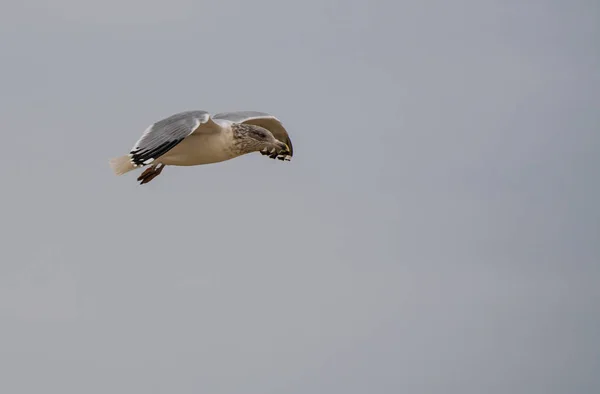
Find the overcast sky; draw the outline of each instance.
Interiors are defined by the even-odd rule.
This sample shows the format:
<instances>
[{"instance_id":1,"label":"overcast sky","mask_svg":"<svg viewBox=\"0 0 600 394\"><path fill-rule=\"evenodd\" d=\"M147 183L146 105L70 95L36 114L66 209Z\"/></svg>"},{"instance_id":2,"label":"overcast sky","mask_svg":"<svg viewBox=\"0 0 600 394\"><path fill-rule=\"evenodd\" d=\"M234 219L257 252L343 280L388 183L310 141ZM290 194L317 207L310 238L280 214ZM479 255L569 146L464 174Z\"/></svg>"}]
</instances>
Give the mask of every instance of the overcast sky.
<instances>
[{"instance_id":1,"label":"overcast sky","mask_svg":"<svg viewBox=\"0 0 600 394\"><path fill-rule=\"evenodd\" d=\"M0 248L0 393L118 393L305 394L326 393L555 394L600 392L600 36L599 1L426 0L388 1L329 0L283 1L104 0L91 3L72 0L3 0L0 10L0 121L2 136ZM213 165L186 168L168 167L150 184L139 187L136 172L117 178L109 169L108 158L126 154L149 123L185 109L267 111L279 117L289 130L296 154L291 162L274 161L256 154Z\"/></svg>"}]
</instances>

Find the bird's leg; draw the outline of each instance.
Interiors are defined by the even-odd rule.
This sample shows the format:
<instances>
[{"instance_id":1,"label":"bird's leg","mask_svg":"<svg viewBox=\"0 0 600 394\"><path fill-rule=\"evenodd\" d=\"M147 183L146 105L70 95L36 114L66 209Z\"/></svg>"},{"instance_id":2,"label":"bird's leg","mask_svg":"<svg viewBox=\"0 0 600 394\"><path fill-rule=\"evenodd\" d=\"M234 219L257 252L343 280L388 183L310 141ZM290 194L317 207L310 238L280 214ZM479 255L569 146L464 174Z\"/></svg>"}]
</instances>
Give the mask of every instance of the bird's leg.
<instances>
[{"instance_id":1,"label":"bird's leg","mask_svg":"<svg viewBox=\"0 0 600 394\"><path fill-rule=\"evenodd\" d=\"M149 167L145 170L142 173L137 179L140 183L141 185L149 182L152 180L161 173L165 166L164 164L156 164L158 165L153 165Z\"/></svg>"}]
</instances>

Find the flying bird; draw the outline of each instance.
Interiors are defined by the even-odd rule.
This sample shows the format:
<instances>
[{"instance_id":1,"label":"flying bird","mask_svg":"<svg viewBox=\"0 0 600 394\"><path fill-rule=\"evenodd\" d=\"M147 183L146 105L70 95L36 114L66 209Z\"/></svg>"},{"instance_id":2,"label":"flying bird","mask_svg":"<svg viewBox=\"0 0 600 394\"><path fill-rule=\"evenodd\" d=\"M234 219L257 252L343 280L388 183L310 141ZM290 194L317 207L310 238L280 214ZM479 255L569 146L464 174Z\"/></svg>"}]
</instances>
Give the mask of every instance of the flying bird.
<instances>
[{"instance_id":1,"label":"flying bird","mask_svg":"<svg viewBox=\"0 0 600 394\"><path fill-rule=\"evenodd\" d=\"M161 173L165 166L192 166L220 162L253 152L258 152L272 159L290 161L293 155L293 147L287 131L280 120L266 112L246 111L225 112L212 115L208 112L200 110L177 113L152 124L146 129L127 155L111 159L109 163L115 175L121 175L140 167L147 167L137 179L142 184L148 183Z\"/></svg>"}]
</instances>

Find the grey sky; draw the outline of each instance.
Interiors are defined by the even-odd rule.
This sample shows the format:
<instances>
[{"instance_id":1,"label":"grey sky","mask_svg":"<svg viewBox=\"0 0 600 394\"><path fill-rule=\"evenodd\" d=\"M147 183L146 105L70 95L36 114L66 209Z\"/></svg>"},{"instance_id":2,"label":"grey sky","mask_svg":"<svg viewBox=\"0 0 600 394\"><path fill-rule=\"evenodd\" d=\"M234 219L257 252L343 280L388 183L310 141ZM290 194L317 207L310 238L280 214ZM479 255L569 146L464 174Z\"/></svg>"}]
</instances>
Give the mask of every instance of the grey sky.
<instances>
[{"instance_id":1,"label":"grey sky","mask_svg":"<svg viewBox=\"0 0 600 394\"><path fill-rule=\"evenodd\" d=\"M273 0L207 2L115 0L86 4L73 0L9 2L0 5L0 121L3 143L0 273L0 392L5 393L475 393L600 393L600 180L598 176L600 140L600 7L597 1L327 1L281 2ZM290 163L269 160L257 154L212 166L167 169L146 187L138 187L133 174L115 178L107 159L126 153L150 122L186 109L268 111L281 118L291 134L296 155Z\"/></svg>"}]
</instances>

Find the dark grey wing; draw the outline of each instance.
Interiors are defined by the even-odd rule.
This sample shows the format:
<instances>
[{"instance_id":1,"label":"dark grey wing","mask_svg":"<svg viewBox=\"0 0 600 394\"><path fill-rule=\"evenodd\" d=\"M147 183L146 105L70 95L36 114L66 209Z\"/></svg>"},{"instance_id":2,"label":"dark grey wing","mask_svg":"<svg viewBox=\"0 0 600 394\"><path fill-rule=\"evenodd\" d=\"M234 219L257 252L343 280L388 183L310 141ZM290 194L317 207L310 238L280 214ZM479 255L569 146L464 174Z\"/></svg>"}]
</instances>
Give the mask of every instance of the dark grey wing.
<instances>
[{"instance_id":1,"label":"dark grey wing","mask_svg":"<svg viewBox=\"0 0 600 394\"><path fill-rule=\"evenodd\" d=\"M244 123L256 125L264 128L270 131L276 139L287 144L290 150L290 156L293 156L293 148L292 143L287 131L280 120L268 113L255 111L236 111L232 112L225 112L213 115L212 119L219 119L228 120L235 123Z\"/></svg>"},{"instance_id":2,"label":"dark grey wing","mask_svg":"<svg viewBox=\"0 0 600 394\"><path fill-rule=\"evenodd\" d=\"M213 122L209 113L205 111L188 111L178 113L157 122L149 126L130 151L131 161L135 167L147 165L166 153L188 136L198 130L214 131L218 130L219 126Z\"/></svg>"}]
</instances>

